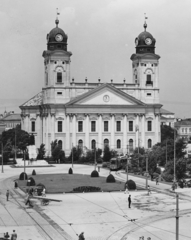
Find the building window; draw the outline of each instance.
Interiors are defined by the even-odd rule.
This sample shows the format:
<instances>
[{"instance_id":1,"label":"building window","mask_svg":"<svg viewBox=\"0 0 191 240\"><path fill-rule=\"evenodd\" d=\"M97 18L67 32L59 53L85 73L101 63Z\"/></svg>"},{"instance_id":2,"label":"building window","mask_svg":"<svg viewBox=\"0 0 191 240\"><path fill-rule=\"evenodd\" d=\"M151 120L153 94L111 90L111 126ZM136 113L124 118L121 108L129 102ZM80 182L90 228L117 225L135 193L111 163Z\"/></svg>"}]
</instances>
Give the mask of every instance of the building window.
<instances>
[{"instance_id":1,"label":"building window","mask_svg":"<svg viewBox=\"0 0 191 240\"><path fill-rule=\"evenodd\" d=\"M91 149L95 149L96 147L96 142L97 141L93 140L91 142Z\"/></svg>"},{"instance_id":2,"label":"building window","mask_svg":"<svg viewBox=\"0 0 191 240\"><path fill-rule=\"evenodd\" d=\"M46 71L46 85L48 85L48 73Z\"/></svg>"},{"instance_id":3,"label":"building window","mask_svg":"<svg viewBox=\"0 0 191 240\"><path fill-rule=\"evenodd\" d=\"M185 128L185 133L187 133L187 128Z\"/></svg>"},{"instance_id":4,"label":"building window","mask_svg":"<svg viewBox=\"0 0 191 240\"><path fill-rule=\"evenodd\" d=\"M118 139L117 142L117 149L120 149L121 147L121 140Z\"/></svg>"},{"instance_id":5,"label":"building window","mask_svg":"<svg viewBox=\"0 0 191 240\"><path fill-rule=\"evenodd\" d=\"M62 95L62 92L57 92L57 95Z\"/></svg>"},{"instance_id":6,"label":"building window","mask_svg":"<svg viewBox=\"0 0 191 240\"><path fill-rule=\"evenodd\" d=\"M184 128L182 128L182 133L184 133Z\"/></svg>"},{"instance_id":7,"label":"building window","mask_svg":"<svg viewBox=\"0 0 191 240\"><path fill-rule=\"evenodd\" d=\"M133 131L133 121L129 121L129 131Z\"/></svg>"},{"instance_id":8,"label":"building window","mask_svg":"<svg viewBox=\"0 0 191 240\"><path fill-rule=\"evenodd\" d=\"M104 132L108 132L108 121L104 121Z\"/></svg>"},{"instance_id":9,"label":"building window","mask_svg":"<svg viewBox=\"0 0 191 240\"><path fill-rule=\"evenodd\" d=\"M58 132L62 132L62 121L58 121Z\"/></svg>"},{"instance_id":10,"label":"building window","mask_svg":"<svg viewBox=\"0 0 191 240\"><path fill-rule=\"evenodd\" d=\"M104 139L104 147L107 146L109 146L109 140L108 139Z\"/></svg>"},{"instance_id":11,"label":"building window","mask_svg":"<svg viewBox=\"0 0 191 240\"><path fill-rule=\"evenodd\" d=\"M151 148L152 146L152 140L150 139L148 139L148 148Z\"/></svg>"},{"instance_id":12,"label":"building window","mask_svg":"<svg viewBox=\"0 0 191 240\"><path fill-rule=\"evenodd\" d=\"M152 121L148 121L147 124L147 131L152 131Z\"/></svg>"},{"instance_id":13,"label":"building window","mask_svg":"<svg viewBox=\"0 0 191 240\"><path fill-rule=\"evenodd\" d=\"M78 121L78 132L83 132L83 121Z\"/></svg>"},{"instance_id":14,"label":"building window","mask_svg":"<svg viewBox=\"0 0 191 240\"><path fill-rule=\"evenodd\" d=\"M57 82L60 83L62 82L62 72L57 72Z\"/></svg>"},{"instance_id":15,"label":"building window","mask_svg":"<svg viewBox=\"0 0 191 240\"><path fill-rule=\"evenodd\" d=\"M121 121L117 121L116 124L116 129L118 132L121 131Z\"/></svg>"},{"instance_id":16,"label":"building window","mask_svg":"<svg viewBox=\"0 0 191 240\"><path fill-rule=\"evenodd\" d=\"M62 140L59 140L58 143L59 148L60 147L61 150L62 148Z\"/></svg>"},{"instance_id":17,"label":"building window","mask_svg":"<svg viewBox=\"0 0 191 240\"><path fill-rule=\"evenodd\" d=\"M78 144L79 148L83 148L83 140L80 139L78 142Z\"/></svg>"},{"instance_id":18,"label":"building window","mask_svg":"<svg viewBox=\"0 0 191 240\"><path fill-rule=\"evenodd\" d=\"M91 132L95 132L96 130L96 121L91 121Z\"/></svg>"},{"instance_id":19,"label":"building window","mask_svg":"<svg viewBox=\"0 0 191 240\"><path fill-rule=\"evenodd\" d=\"M35 121L32 121L31 124L31 131L34 132L35 132Z\"/></svg>"},{"instance_id":20,"label":"building window","mask_svg":"<svg viewBox=\"0 0 191 240\"><path fill-rule=\"evenodd\" d=\"M189 132L191 132L191 128L189 128Z\"/></svg>"},{"instance_id":21,"label":"building window","mask_svg":"<svg viewBox=\"0 0 191 240\"><path fill-rule=\"evenodd\" d=\"M133 139L130 139L129 142L129 153L133 153Z\"/></svg>"},{"instance_id":22,"label":"building window","mask_svg":"<svg viewBox=\"0 0 191 240\"><path fill-rule=\"evenodd\" d=\"M151 96L151 93L147 93L147 96Z\"/></svg>"},{"instance_id":23,"label":"building window","mask_svg":"<svg viewBox=\"0 0 191 240\"><path fill-rule=\"evenodd\" d=\"M151 85L150 84L152 85L151 75L149 74L147 74L146 77L147 77L146 81L146 85L147 84Z\"/></svg>"}]
</instances>

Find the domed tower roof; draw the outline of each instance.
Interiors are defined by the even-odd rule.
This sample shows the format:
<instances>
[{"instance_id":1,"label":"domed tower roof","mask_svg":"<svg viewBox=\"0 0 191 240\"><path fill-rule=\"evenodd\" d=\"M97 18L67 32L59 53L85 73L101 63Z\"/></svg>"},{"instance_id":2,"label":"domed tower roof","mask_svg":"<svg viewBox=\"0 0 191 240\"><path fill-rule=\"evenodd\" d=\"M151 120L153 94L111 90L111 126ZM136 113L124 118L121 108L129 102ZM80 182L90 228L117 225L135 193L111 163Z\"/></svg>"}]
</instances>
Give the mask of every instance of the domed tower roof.
<instances>
[{"instance_id":1,"label":"domed tower roof","mask_svg":"<svg viewBox=\"0 0 191 240\"><path fill-rule=\"evenodd\" d=\"M58 27L59 21L57 18L55 22L56 23L56 27L52 29L49 33L48 35L47 33L47 49L52 51L57 50L63 50L67 51L67 41L68 37L62 29Z\"/></svg>"},{"instance_id":2,"label":"domed tower roof","mask_svg":"<svg viewBox=\"0 0 191 240\"><path fill-rule=\"evenodd\" d=\"M150 33L146 31L147 25L146 21L143 25L145 30L141 33L138 36L135 40L136 49L136 53L140 54L143 53L155 53L155 45L156 41L154 37Z\"/></svg>"}]
</instances>

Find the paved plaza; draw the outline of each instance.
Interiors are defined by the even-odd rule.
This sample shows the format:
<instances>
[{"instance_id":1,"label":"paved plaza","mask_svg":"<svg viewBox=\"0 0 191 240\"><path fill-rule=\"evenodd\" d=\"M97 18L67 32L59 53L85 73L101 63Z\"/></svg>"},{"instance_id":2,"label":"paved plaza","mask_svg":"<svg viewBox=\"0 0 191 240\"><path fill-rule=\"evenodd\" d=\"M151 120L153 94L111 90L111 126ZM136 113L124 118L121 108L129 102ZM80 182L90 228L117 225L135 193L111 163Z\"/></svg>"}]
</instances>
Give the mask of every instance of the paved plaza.
<instances>
[{"instance_id":1,"label":"paved plaza","mask_svg":"<svg viewBox=\"0 0 191 240\"><path fill-rule=\"evenodd\" d=\"M128 207L128 195L123 192L80 193L74 194L47 194L49 197L62 200L62 202L52 202L47 206L41 206L39 200L34 200L34 208L32 209L25 206L24 201L25 194L19 189L15 190L13 180L17 178L23 169L18 169L5 166L4 173L0 173L0 234L7 232L11 233L13 229L17 232L19 240L52 239L56 240L63 239L78 239L77 235L84 231L86 240L111 240L118 239L124 240L139 239L140 236L149 237L153 240L175 239L175 219L176 205L175 194L170 192L170 186L162 183L156 186L155 182L148 181L152 191L150 197L145 190L131 192L132 201L132 205L130 209ZM178 189L180 197L179 203L180 225L180 239L183 240L191 239L190 225L191 219L191 189ZM48 173L67 173L70 166L61 164L51 168L35 168L37 174ZM83 165L74 165L74 173L90 174L94 167ZM140 185L145 185L145 179L129 176L129 179L133 179ZM113 173L115 177L122 181L126 180L126 174L118 172L117 174ZM108 176L110 170L106 169L101 169L100 176ZM11 192L10 200L7 203L5 193L8 188ZM27 174L31 174L33 169L27 168L26 170Z\"/></svg>"}]
</instances>

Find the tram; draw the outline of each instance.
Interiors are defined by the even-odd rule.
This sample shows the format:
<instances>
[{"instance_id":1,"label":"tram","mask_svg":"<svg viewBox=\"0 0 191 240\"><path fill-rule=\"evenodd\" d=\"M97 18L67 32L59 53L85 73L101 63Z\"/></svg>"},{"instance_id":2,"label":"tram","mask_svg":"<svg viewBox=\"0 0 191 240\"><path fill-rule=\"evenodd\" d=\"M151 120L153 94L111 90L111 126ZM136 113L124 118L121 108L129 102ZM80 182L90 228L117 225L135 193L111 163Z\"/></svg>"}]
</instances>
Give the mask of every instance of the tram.
<instances>
[{"instance_id":1,"label":"tram","mask_svg":"<svg viewBox=\"0 0 191 240\"><path fill-rule=\"evenodd\" d=\"M111 158L110 163L110 170L112 171L116 171L121 169L125 169L127 164L127 157L125 156L121 157L117 157Z\"/></svg>"}]
</instances>

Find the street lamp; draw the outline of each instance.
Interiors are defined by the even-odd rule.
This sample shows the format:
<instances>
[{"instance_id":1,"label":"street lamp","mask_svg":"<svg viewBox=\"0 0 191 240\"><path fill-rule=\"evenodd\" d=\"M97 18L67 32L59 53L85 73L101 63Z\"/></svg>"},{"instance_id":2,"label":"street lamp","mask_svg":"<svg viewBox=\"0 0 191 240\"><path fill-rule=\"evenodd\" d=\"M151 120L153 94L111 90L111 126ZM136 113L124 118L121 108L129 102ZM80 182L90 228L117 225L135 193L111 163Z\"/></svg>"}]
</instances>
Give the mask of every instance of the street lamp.
<instances>
[{"instance_id":1,"label":"street lamp","mask_svg":"<svg viewBox=\"0 0 191 240\"><path fill-rule=\"evenodd\" d=\"M139 167L139 125L135 125L137 126L135 128L136 132L138 132L138 169Z\"/></svg>"},{"instance_id":2,"label":"street lamp","mask_svg":"<svg viewBox=\"0 0 191 240\"><path fill-rule=\"evenodd\" d=\"M126 181L128 181L128 165L129 151L129 146L127 144L127 156L126 154L127 158L127 163L126 167L127 177Z\"/></svg>"},{"instance_id":3,"label":"street lamp","mask_svg":"<svg viewBox=\"0 0 191 240\"><path fill-rule=\"evenodd\" d=\"M2 173L4 173L3 164L3 142L1 143L2 153Z\"/></svg>"},{"instance_id":4,"label":"street lamp","mask_svg":"<svg viewBox=\"0 0 191 240\"><path fill-rule=\"evenodd\" d=\"M174 126L174 184L176 181L176 129Z\"/></svg>"}]
</instances>

